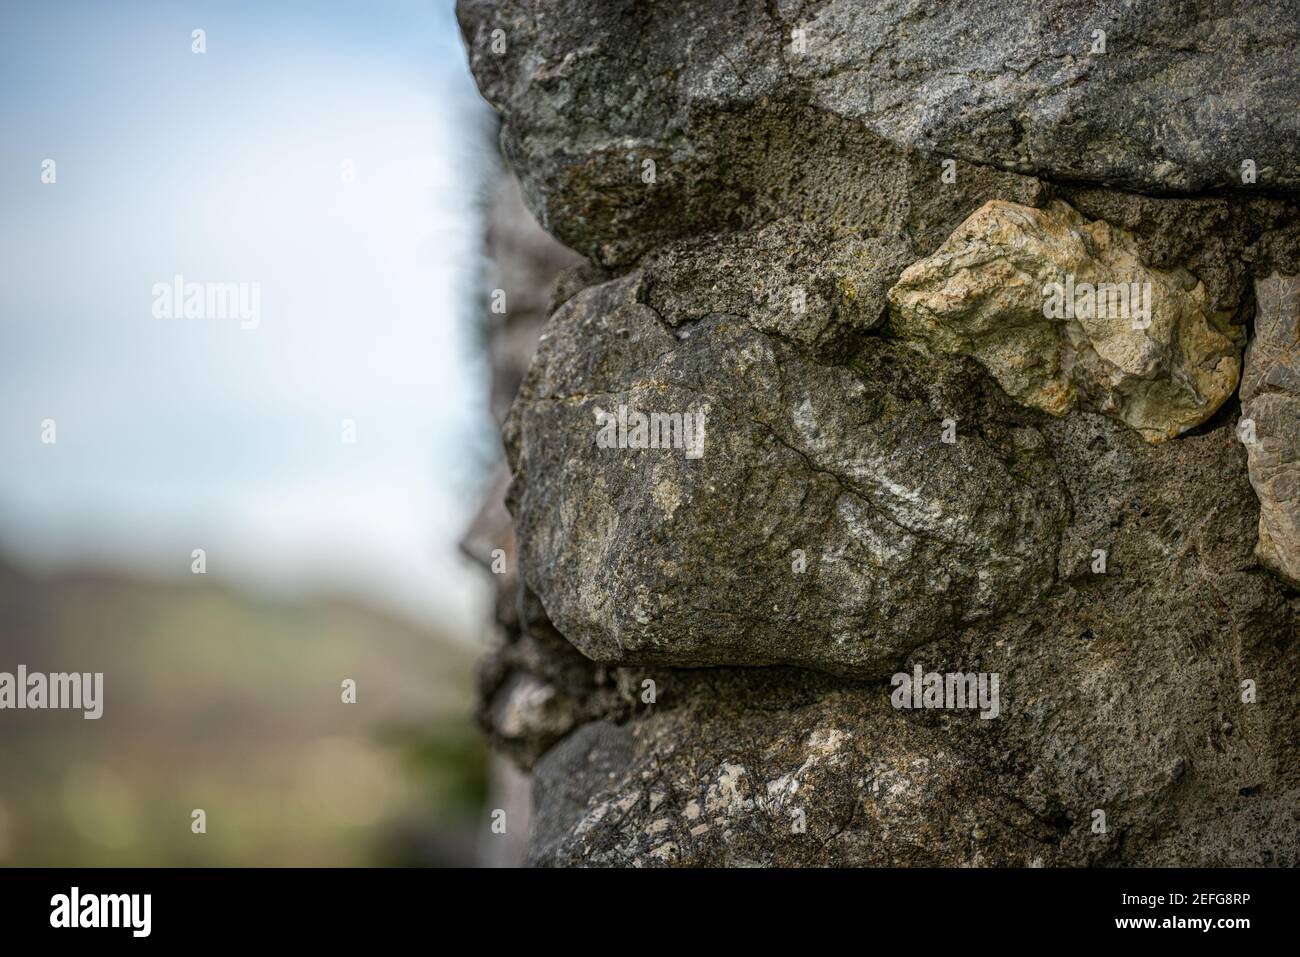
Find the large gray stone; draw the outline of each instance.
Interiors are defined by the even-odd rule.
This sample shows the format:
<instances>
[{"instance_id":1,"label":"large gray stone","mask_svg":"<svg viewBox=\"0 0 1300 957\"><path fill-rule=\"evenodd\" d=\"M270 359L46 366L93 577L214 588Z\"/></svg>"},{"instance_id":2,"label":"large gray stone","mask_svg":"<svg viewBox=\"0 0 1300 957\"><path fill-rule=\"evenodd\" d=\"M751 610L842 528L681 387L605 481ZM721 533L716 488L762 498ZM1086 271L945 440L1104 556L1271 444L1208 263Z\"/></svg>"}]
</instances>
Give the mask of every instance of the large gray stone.
<instances>
[{"instance_id":1,"label":"large gray stone","mask_svg":"<svg viewBox=\"0 0 1300 957\"><path fill-rule=\"evenodd\" d=\"M461 0L459 14L472 66L484 95L504 118L503 142L544 225L582 252L621 262L665 238L797 211L824 220L851 220L889 195L879 189L873 150L844 151L837 141L860 134L932 157L937 178L940 159L950 157L1050 179L1093 182L1150 192L1296 190L1300 182L1293 156L1300 152L1300 76L1294 53L1300 34L1297 0L1192 0L1178 4L1010 0L961 0L940 4L835 0L804 6L769 2L646 4L639 0ZM1242 163L1254 165L1255 182L1243 183ZM655 182L645 183L646 161L655 163ZM1105 52L1093 52L1100 31L1105 32Z\"/></svg>"},{"instance_id":2,"label":"large gray stone","mask_svg":"<svg viewBox=\"0 0 1300 957\"><path fill-rule=\"evenodd\" d=\"M1041 866L1058 863L1059 830L1003 794L994 777L879 701L848 691L831 691L799 706L769 695L768 708L739 711L723 700L698 697L687 707L658 714L624 727L605 722L589 723L550 752L537 767L535 794L536 818L528 860L540 866Z\"/></svg>"},{"instance_id":3,"label":"large gray stone","mask_svg":"<svg viewBox=\"0 0 1300 957\"><path fill-rule=\"evenodd\" d=\"M637 274L581 293L552 317L506 428L516 477L510 503L517 525L522 573L558 629L590 658L607 663L660 663L680 666L795 664L842 673L873 674L890 668L906 650L971 622L1016 611L1053 582L1057 543L1066 519L1066 502L1042 437L1030 421L959 361L929 360L904 347L871 338L849 367L819 365L736 317L717 315L675 331L638 299ZM597 412L619 410L705 415L703 454L693 459L685 448L598 448Z\"/></svg>"}]
</instances>

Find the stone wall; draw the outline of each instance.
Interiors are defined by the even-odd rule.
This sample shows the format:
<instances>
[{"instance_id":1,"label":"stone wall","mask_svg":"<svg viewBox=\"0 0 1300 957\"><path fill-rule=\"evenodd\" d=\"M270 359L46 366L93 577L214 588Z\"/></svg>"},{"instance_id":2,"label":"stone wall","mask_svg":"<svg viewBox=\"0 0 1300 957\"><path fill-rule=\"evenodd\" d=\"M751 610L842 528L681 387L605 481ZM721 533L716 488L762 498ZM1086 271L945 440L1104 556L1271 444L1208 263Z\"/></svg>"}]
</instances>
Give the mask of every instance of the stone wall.
<instances>
[{"instance_id":1,"label":"stone wall","mask_svg":"<svg viewBox=\"0 0 1300 957\"><path fill-rule=\"evenodd\" d=\"M573 0L461 0L458 11L474 75L502 122L502 146L537 222L584 258L502 252L508 314L494 334L508 476L498 491L514 520L481 518L476 551L506 550L502 644L484 666L483 717L497 747L534 776L529 862L540 865L1300 865L1300 366L1296 309L1300 251L1297 3L889 2L586 3ZM519 364L544 314L537 355Z\"/></svg>"}]
</instances>

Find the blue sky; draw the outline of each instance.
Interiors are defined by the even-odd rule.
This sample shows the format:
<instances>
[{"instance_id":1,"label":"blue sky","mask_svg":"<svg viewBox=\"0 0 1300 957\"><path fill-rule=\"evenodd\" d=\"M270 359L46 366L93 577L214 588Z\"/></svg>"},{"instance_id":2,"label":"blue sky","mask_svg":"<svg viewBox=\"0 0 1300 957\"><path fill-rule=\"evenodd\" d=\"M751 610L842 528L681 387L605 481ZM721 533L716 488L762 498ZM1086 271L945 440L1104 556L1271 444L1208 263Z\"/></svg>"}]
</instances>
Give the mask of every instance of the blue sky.
<instances>
[{"instance_id":1,"label":"blue sky","mask_svg":"<svg viewBox=\"0 0 1300 957\"><path fill-rule=\"evenodd\" d=\"M188 574L191 548L206 548L209 574L270 590L339 586L410 614L469 624L482 614L487 586L454 550L494 448L485 406L485 373L473 330L482 243L477 207L495 162L490 118L469 76L449 0L377 3L7 2L0 18L0 259L0 549L44 569L97 562L153 574ZM231 320L155 318L151 287L178 274L188 281L258 283L262 313L256 330ZM356 421L356 444L339 441L343 418ZM41 444L41 422L55 419L57 443ZM40 181L46 158L57 162L55 184ZM206 53L191 52L194 29L206 31Z\"/></svg>"}]
</instances>

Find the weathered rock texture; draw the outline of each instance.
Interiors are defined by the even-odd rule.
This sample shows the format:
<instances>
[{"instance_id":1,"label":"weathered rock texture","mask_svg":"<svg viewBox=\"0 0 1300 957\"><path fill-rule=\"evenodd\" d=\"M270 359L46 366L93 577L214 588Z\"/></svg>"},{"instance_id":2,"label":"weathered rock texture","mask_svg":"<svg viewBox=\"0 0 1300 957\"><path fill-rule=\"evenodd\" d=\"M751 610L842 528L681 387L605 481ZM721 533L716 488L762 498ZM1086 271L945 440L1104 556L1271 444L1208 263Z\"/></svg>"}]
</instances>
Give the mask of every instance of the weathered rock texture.
<instances>
[{"instance_id":1,"label":"weathered rock texture","mask_svg":"<svg viewBox=\"0 0 1300 957\"><path fill-rule=\"evenodd\" d=\"M1125 421L1153 443L1173 437L1207 420L1237 388L1243 333L1210 308L1205 286L1184 269L1169 271L1146 268L1134 238L1102 221L1090 222L1059 200L1040 210L994 200L974 212L933 255L908 267L889 294L897 330L944 353L974 356L1012 398L1052 414L1063 415L1082 405Z\"/></svg>"},{"instance_id":2,"label":"weathered rock texture","mask_svg":"<svg viewBox=\"0 0 1300 957\"><path fill-rule=\"evenodd\" d=\"M889 3L586 4L570 0L461 2L459 11L474 76L502 119L502 141L538 221L591 262L561 277L541 341L504 426L520 580L504 644L485 667L483 716L498 743L534 774L535 814L529 859L537 865L850 864L1300 864L1300 597L1285 554L1295 527L1294 323L1279 320L1259 279L1300 272L1296 115L1300 79L1289 65L1298 22L1287 4ZM1045 316L1043 285L1074 281L1151 283L1151 326ZM1000 711L895 709L890 674L913 669L999 675ZM602 413L704 414L703 455L666 443L597 443ZM1237 420L1250 413L1262 424L1257 448L1238 441Z\"/></svg>"},{"instance_id":3,"label":"weathered rock texture","mask_svg":"<svg viewBox=\"0 0 1300 957\"><path fill-rule=\"evenodd\" d=\"M1300 29L1295 0L1127 4L1065 0L965 0L935 5L849 0L802 4L759 1L648 6L640 0L473 1L459 6L473 69L484 96L506 119L502 142L543 225L580 252L624 261L672 236L788 215L878 228L913 205L880 181L872 153L848 150L847 135L1054 180L1105 183L1143 191L1245 190L1240 167L1249 159L1256 169L1256 187L1296 188L1300 125L1293 107L1300 95L1294 56ZM655 161L659 177L649 190L640 176L646 159ZM1093 53L1098 30L1106 32L1105 53ZM493 30L502 30L503 52L493 50Z\"/></svg>"},{"instance_id":4,"label":"weathered rock texture","mask_svg":"<svg viewBox=\"0 0 1300 957\"><path fill-rule=\"evenodd\" d=\"M523 573L561 632L594 661L686 666L796 664L838 673L886 674L904 652L971 622L1020 610L1050 586L1067 511L1064 490L1042 435L973 372L953 363L929 362L899 345L870 338L846 366L820 365L742 320L720 315L700 322L682 339L637 297L638 273L580 293L553 316L507 426L507 445L517 472L513 500ZM684 450L594 448L595 411L616 407L706 414L704 455L690 459ZM966 436L944 444L942 419L961 414ZM813 567L795 571L801 553Z\"/></svg>"},{"instance_id":5,"label":"weathered rock texture","mask_svg":"<svg viewBox=\"0 0 1300 957\"><path fill-rule=\"evenodd\" d=\"M1256 334L1250 348L1245 379L1241 391L1243 417L1250 423L1245 437L1250 478L1261 503L1257 555L1268 568L1293 585L1300 587L1300 276L1274 276L1256 281L1257 305Z\"/></svg>"}]
</instances>

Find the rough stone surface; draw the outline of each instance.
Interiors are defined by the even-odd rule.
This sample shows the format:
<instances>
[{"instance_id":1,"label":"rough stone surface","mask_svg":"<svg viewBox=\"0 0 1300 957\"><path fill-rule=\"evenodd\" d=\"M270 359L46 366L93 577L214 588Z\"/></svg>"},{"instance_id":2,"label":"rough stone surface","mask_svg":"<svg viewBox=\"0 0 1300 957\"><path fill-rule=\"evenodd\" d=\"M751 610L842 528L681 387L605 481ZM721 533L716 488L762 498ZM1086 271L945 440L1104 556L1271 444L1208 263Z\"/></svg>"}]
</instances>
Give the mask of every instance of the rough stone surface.
<instances>
[{"instance_id":1,"label":"rough stone surface","mask_svg":"<svg viewBox=\"0 0 1300 957\"><path fill-rule=\"evenodd\" d=\"M940 4L838 0L802 4L748 0L734 4L688 3L659 8L634 0L461 0L460 15L472 67L484 96L504 116L503 143L543 224L576 249L606 261L624 261L669 237L796 212L803 218L854 217L893 197L869 174L844 193L826 188L848 168L875 166L870 152L845 152L837 141L846 129L934 157L950 157L1050 179L1108 184L1146 192L1185 193L1211 189L1295 191L1300 185L1294 157L1300 152L1300 72L1295 67L1300 11L1295 0L1123 4L1069 0L962 0ZM648 190L642 180L646 160L655 162L656 182ZM1242 163L1254 163L1254 183L1243 183ZM1093 53L1097 31L1105 31L1105 52ZM493 50L493 30L500 30L506 48ZM809 171L803 178L789 176L794 165Z\"/></svg>"},{"instance_id":2,"label":"rough stone surface","mask_svg":"<svg viewBox=\"0 0 1300 957\"><path fill-rule=\"evenodd\" d=\"M798 706L739 712L728 725L729 747L722 753L706 742L719 728L724 709L700 695L693 707L663 713L628 727L603 721L588 724L551 751L538 767L538 805L546 810L534 829L529 861L539 865L757 866L825 865L852 866L961 865L1041 866L1057 862L1057 829L1036 819L1028 807L1004 800L992 775L952 750L932 750L924 732L908 724L885 702L842 691L826 693Z\"/></svg>"},{"instance_id":3,"label":"rough stone surface","mask_svg":"<svg viewBox=\"0 0 1300 957\"><path fill-rule=\"evenodd\" d=\"M900 243L880 237L837 237L832 233L798 224L776 223L751 233L717 235L676 244L650 257L645 265L643 301L675 329L717 314L742 315L759 330L819 352L835 351L845 337L875 329L886 319L886 283L906 262L900 260Z\"/></svg>"},{"instance_id":4,"label":"rough stone surface","mask_svg":"<svg viewBox=\"0 0 1300 957\"><path fill-rule=\"evenodd\" d=\"M522 573L561 633L593 660L614 664L745 665L796 664L835 672L869 674L889 669L905 650L970 622L1016 610L1043 592L1054 578L1055 552L1066 515L1064 494L1040 433L958 362L930 362L905 348L871 338L849 367L819 365L742 321L721 315L675 331L638 299L638 273L578 294L552 318L506 427L515 478L510 504L516 518ZM679 449L596 449L596 411L620 408L706 415L705 444L698 459ZM961 441L943 442L943 420L960 419ZM800 552L808 567L795 572Z\"/></svg>"},{"instance_id":5,"label":"rough stone surface","mask_svg":"<svg viewBox=\"0 0 1300 957\"><path fill-rule=\"evenodd\" d=\"M1300 276L1274 276L1256 281L1257 302L1256 335L1251 344L1241 392L1243 418L1250 422L1250 433L1245 437L1250 478L1261 504L1257 553L1262 563L1288 583L1300 588Z\"/></svg>"},{"instance_id":6,"label":"rough stone surface","mask_svg":"<svg viewBox=\"0 0 1300 957\"><path fill-rule=\"evenodd\" d=\"M558 276L540 344L504 426L520 574L502 619L506 638L484 665L482 717L497 746L534 775L530 862L537 865L1300 865L1300 592L1281 559L1295 520L1294 324L1273 307L1267 276L1300 274L1296 99L1295 3L1189 4L744 2L733 5L461 0L459 14L475 79L502 117L502 143L539 223L590 261ZM1061 270L1150 281L1164 303L1143 332L1043 324L1043 277ZM893 708L891 673L930 672L999 675L1000 713ZM599 446L597 412L705 412L704 451ZM971 216L1011 236L1025 277L936 267ZM1003 353L946 347L935 331L974 320L1009 332ZM971 310L933 311L920 331L888 299L913 284L915 306L978 290ZM1253 415L1263 442L1240 441L1238 420ZM1036 314L1022 297L1034 280Z\"/></svg>"},{"instance_id":7,"label":"rough stone surface","mask_svg":"<svg viewBox=\"0 0 1300 957\"><path fill-rule=\"evenodd\" d=\"M1116 416L1152 442L1167 440L1207 420L1237 388L1243 333L1211 308L1207 288L1184 269L1170 271L1147 268L1132 237L1102 221L1088 221L1065 203L1057 200L1041 211L994 199L980 208L931 256L908 267L888 294L896 330L943 353L973 355L1014 399L1058 416L1080 406Z\"/></svg>"},{"instance_id":8,"label":"rough stone surface","mask_svg":"<svg viewBox=\"0 0 1300 957\"><path fill-rule=\"evenodd\" d=\"M546 755L536 770L539 819L530 855L537 864L990 864L1293 866L1300 862L1300 773L1294 752L1300 684L1292 664L1300 610L1252 560L1255 513L1240 444L1230 428L1153 447L1109 417L1079 413L1044 426L1075 505L1075 524L1060 545L1060 583L1027 614L981 624L911 651L898 668L1001 674L1001 716L986 722L970 712L893 711L885 681L852 682L781 669L684 671L653 667L617 673L624 689L654 679L658 698L652 706L634 699L605 720L615 728L581 729ZM688 809L692 798L703 807L726 767L740 796L701 819ZM885 765L900 772L892 781L909 795L906 805L883 803L870 784ZM813 761L813 736L833 729L850 737L836 761ZM1251 679L1280 703L1266 707L1241 702L1241 681ZM801 779L794 792L746 807L785 774ZM1092 547L1107 549L1107 573L1091 572ZM1095 810L1107 813L1107 833L1092 833ZM803 811L806 831L793 830L795 810Z\"/></svg>"}]
</instances>

